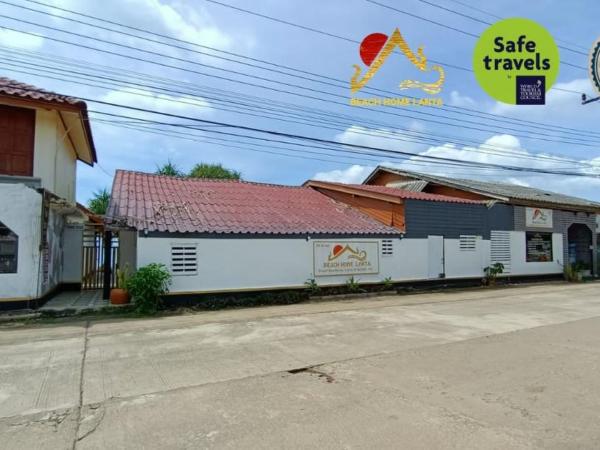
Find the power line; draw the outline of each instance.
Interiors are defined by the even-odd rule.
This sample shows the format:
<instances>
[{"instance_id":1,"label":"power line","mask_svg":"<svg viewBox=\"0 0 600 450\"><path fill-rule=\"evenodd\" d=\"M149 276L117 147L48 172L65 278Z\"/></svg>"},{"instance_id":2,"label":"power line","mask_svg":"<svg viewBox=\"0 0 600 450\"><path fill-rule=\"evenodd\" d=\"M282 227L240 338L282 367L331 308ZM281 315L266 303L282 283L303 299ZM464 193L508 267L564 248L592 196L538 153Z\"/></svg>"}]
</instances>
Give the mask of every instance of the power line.
<instances>
[{"instance_id":1,"label":"power line","mask_svg":"<svg viewBox=\"0 0 600 450\"><path fill-rule=\"evenodd\" d=\"M459 16L488 26L492 26L492 23L464 13L455 10L426 0L416 0L422 3L451 13ZM558 45L559 48L578 54L586 56L588 54L562 45ZM371 0L365 0L365 1L387 7L387 5L380 4ZM428 19L419 16L419 18L423 20L427 20ZM561 41L557 39L559 42Z\"/></svg>"},{"instance_id":2,"label":"power line","mask_svg":"<svg viewBox=\"0 0 600 450\"><path fill-rule=\"evenodd\" d=\"M216 0L204 0L210 3L266 19L304 30L355 43L360 43L360 42L352 39L314 28L298 24L271 16L235 6ZM425 20L428 22L450 29L469 36L477 38L478 35L447 25L436 22L396 8L370 0L365 0L371 3L393 10L397 12L404 13L413 17ZM457 69L462 70L471 71L471 69L458 66L451 64L445 63L431 59L428 59L432 62ZM573 64L562 61L560 63L582 70L587 70L583 67L577 66Z\"/></svg>"},{"instance_id":3,"label":"power line","mask_svg":"<svg viewBox=\"0 0 600 450\"><path fill-rule=\"evenodd\" d=\"M310 95L302 94L286 90L243 81L217 75L202 72L130 55L126 55L116 52L86 45L79 43L75 43L48 36L44 36L44 38L64 43L75 46L148 63L224 80L274 91L334 104L338 104L347 107L351 107L347 102L337 102ZM449 117L445 118L448 120L461 121L457 124L436 120L419 118L409 114L379 109L376 111L382 114L427 121L433 123L484 132L498 133L497 129L520 133L513 135L526 139L534 139L530 137L520 134L521 130L496 125L496 129L485 129L478 127L464 125L469 124L481 125L480 122L466 120ZM588 146L590 145L578 143L571 141L560 141L547 138L548 134L528 131L531 135L535 135L535 139L550 142L559 142L575 145L581 145ZM149 51L126 46L138 51L158 55L164 58L171 58L184 61L184 59ZM0 27L28 35L38 36L34 33L24 31L2 25ZM439 116L425 111L415 110L412 114L416 114L435 117ZM252 77L253 76L234 71L228 71L234 73ZM274 83L282 83L276 81L267 79L263 77L258 77ZM78 35L83 38L94 39L77 33L72 33ZM346 97L331 93L326 94L344 98ZM312 90L319 93L327 93L324 91ZM115 45L124 46L124 44L115 43ZM201 64L194 61L190 63ZM71 33L63 30L62 31L66 33ZM227 69L218 69L227 71Z\"/></svg>"},{"instance_id":4,"label":"power line","mask_svg":"<svg viewBox=\"0 0 600 450\"><path fill-rule=\"evenodd\" d=\"M98 104L140 112L159 115L172 118L176 118L204 124L219 125L229 128L251 132L275 136L282 138L312 142L323 144L341 145L345 147L360 149L372 150L388 154L401 155L409 158L416 157L433 163L438 161L456 163L457 159L451 158L439 157L428 155L416 155L412 153L398 150L394 150L357 144L345 143L315 137L264 129L260 128L215 121L150 109L131 106L82 97L81 100ZM585 177L600 178L600 175L578 172L554 171L543 169L529 168L514 166L458 160L460 162L471 165L475 167L496 168L500 168L513 171L578 176ZM101 111L92 111L99 114L129 119L136 119L135 117L127 116ZM231 133L213 129L203 130L210 133L226 135L241 136ZM243 137L254 139L265 139L252 136L245 136ZM20 86L12 86L17 88Z\"/></svg>"},{"instance_id":5,"label":"power line","mask_svg":"<svg viewBox=\"0 0 600 450\"><path fill-rule=\"evenodd\" d=\"M34 0L25 0L31 3L42 5L72 14L94 19L103 23L108 23L148 34L202 48L206 48L215 51L254 61L258 61L262 63L279 67L294 71L312 75L316 77L343 83L343 86L337 86L329 82L324 82L320 80L316 80L281 71L274 71L288 76L292 76L337 87L346 87L346 81L297 69L254 58L250 58L230 52L226 52L218 49L170 37L166 35L157 33L139 28L100 18L64 8L58 7ZM58 18L65 20L69 20L89 26L142 39L141 37L130 33L125 33L119 30L115 30L111 28L103 27L74 19L26 7L5 1L0 2L13 6ZM511 118L507 119L497 115L462 107L450 106L439 108L448 111L451 109L473 111L489 116L499 117L499 121L510 123ZM237 63L248 65L264 70L274 70L261 67L254 64L250 64L214 55L204 52L196 52L196 53ZM393 92L368 87L364 91L371 92L380 92L394 95ZM578 92L566 89L556 88L554 89L581 95ZM173 46L176 48L188 51L195 51L188 48L179 46ZM172 45L156 40L149 41L165 45L172 46ZM463 113L463 114L478 117L477 115ZM535 123L531 121L524 121L530 123ZM410 98L415 97L406 96Z\"/></svg>"},{"instance_id":6,"label":"power line","mask_svg":"<svg viewBox=\"0 0 600 450\"><path fill-rule=\"evenodd\" d=\"M365 131L358 131L354 129L341 129L333 127L323 126L323 120L310 123L288 120L277 117L242 112L236 109L218 108L214 108L241 114L246 114L257 117L266 118L271 118L288 122L299 123L332 130L349 132L353 134L358 134L397 141L414 142L431 145L449 144L468 145L463 142L450 141L454 138L445 136L447 141L416 136L408 136L408 138L400 138L399 136L407 136L407 133L390 132L383 130L372 130L373 132L363 127L359 127ZM523 153L510 148L503 151L493 151L501 149L504 147L485 144L476 143L477 147L472 150L473 152L496 155L508 158L513 156L517 156L522 159L528 159L535 160L539 162L550 162L555 161L572 163L582 166L587 166L594 167L593 165L580 161L546 154L536 155L523 155ZM172 102L200 106L197 102L188 102L180 100L166 98L162 100ZM104 88L114 88L110 86L86 83L80 83L88 86ZM131 94L154 98L158 97L137 92L130 92ZM46 74L46 78L50 78L57 79L61 81L74 82L63 78L49 77ZM348 123L340 123L345 126L351 126L354 124ZM413 130L412 134L424 134ZM33 75L38 75L37 73L27 72L23 72ZM214 101L219 101L215 97ZM329 123L337 123L329 121Z\"/></svg>"}]
</instances>

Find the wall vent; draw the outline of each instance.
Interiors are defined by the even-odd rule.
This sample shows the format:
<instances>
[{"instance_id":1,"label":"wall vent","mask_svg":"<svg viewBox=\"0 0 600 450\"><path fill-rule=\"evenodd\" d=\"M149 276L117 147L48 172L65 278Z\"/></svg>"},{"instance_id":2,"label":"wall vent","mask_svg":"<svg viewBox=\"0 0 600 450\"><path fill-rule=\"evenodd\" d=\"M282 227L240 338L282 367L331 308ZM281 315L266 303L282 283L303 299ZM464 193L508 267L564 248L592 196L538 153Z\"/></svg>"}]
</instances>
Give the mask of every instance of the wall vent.
<instances>
[{"instance_id":1,"label":"wall vent","mask_svg":"<svg viewBox=\"0 0 600 450\"><path fill-rule=\"evenodd\" d=\"M184 274L188 275L197 273L197 249L196 245L171 245L171 270L174 275L180 275Z\"/></svg>"},{"instance_id":2,"label":"wall vent","mask_svg":"<svg viewBox=\"0 0 600 450\"><path fill-rule=\"evenodd\" d=\"M393 240L389 240L385 239L387 240L382 240L382 256L392 256L393 254Z\"/></svg>"},{"instance_id":3,"label":"wall vent","mask_svg":"<svg viewBox=\"0 0 600 450\"><path fill-rule=\"evenodd\" d=\"M476 251L477 242L478 236L474 235L460 235L459 247L461 251Z\"/></svg>"},{"instance_id":4,"label":"wall vent","mask_svg":"<svg viewBox=\"0 0 600 450\"><path fill-rule=\"evenodd\" d=\"M510 231L491 231L491 264L500 263L504 265L503 273L511 273L511 256L510 235Z\"/></svg>"}]
</instances>

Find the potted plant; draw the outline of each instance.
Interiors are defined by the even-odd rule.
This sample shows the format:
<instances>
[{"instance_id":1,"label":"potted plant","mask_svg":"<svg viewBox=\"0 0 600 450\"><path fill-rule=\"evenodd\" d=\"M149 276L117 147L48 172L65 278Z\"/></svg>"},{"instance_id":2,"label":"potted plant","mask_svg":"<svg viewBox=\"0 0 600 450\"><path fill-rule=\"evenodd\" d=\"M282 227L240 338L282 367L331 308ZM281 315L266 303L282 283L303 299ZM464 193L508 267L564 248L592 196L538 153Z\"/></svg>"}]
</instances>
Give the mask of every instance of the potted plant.
<instances>
[{"instance_id":1,"label":"potted plant","mask_svg":"<svg viewBox=\"0 0 600 450\"><path fill-rule=\"evenodd\" d=\"M129 267L126 263L123 269L117 268L116 271L116 288L111 289L110 298L111 304L116 305L127 304L129 301L129 294L127 288L127 283L129 276Z\"/></svg>"}]
</instances>

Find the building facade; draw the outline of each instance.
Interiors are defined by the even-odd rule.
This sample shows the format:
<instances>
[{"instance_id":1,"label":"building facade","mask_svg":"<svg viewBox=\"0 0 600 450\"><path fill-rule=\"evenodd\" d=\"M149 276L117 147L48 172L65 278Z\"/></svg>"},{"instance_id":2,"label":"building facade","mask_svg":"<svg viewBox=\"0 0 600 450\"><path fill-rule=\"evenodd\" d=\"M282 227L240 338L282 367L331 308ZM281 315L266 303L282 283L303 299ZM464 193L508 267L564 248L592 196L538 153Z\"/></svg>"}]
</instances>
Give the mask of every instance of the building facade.
<instances>
[{"instance_id":1,"label":"building facade","mask_svg":"<svg viewBox=\"0 0 600 450\"><path fill-rule=\"evenodd\" d=\"M83 224L89 219L86 210L76 204L76 169L78 160L93 165L96 157L85 103L73 98L41 90L35 87L0 77L0 214L0 308L34 307L63 284L81 283L81 245Z\"/></svg>"}]
</instances>

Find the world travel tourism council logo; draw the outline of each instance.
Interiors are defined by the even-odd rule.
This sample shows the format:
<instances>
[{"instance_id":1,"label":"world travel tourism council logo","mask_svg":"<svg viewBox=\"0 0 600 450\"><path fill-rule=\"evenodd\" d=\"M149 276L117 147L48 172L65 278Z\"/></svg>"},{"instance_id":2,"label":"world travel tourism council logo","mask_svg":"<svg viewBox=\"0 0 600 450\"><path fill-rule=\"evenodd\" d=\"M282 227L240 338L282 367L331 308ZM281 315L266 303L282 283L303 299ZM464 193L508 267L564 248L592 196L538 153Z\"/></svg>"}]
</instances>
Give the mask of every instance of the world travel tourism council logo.
<instances>
[{"instance_id":1,"label":"world travel tourism council logo","mask_svg":"<svg viewBox=\"0 0 600 450\"><path fill-rule=\"evenodd\" d=\"M551 34L543 27L533 20L521 18L510 18L495 23L482 33L476 45L473 56L473 69L478 83L491 97L503 103L521 105L545 105L545 93L552 87L558 75L560 58L558 48Z\"/></svg>"},{"instance_id":2,"label":"world travel tourism council logo","mask_svg":"<svg viewBox=\"0 0 600 450\"><path fill-rule=\"evenodd\" d=\"M389 57L393 54L395 50L399 50L399 54L405 56L412 65L421 72L428 73L433 73L437 75L433 81L421 81L408 79L402 80L398 86L400 90L413 89L419 89L427 94L434 95L441 92L445 79L444 69L438 64L429 65L422 45L414 53L397 27L390 37L382 33L374 33L365 37L361 43L359 49L360 58L367 68L363 71L363 67L357 64L353 64L354 72L351 78L350 85L352 96L350 104L354 106L443 106L443 101L438 97L426 97L422 98L412 97L356 97L355 94L365 87L370 80L375 76Z\"/></svg>"}]
</instances>

